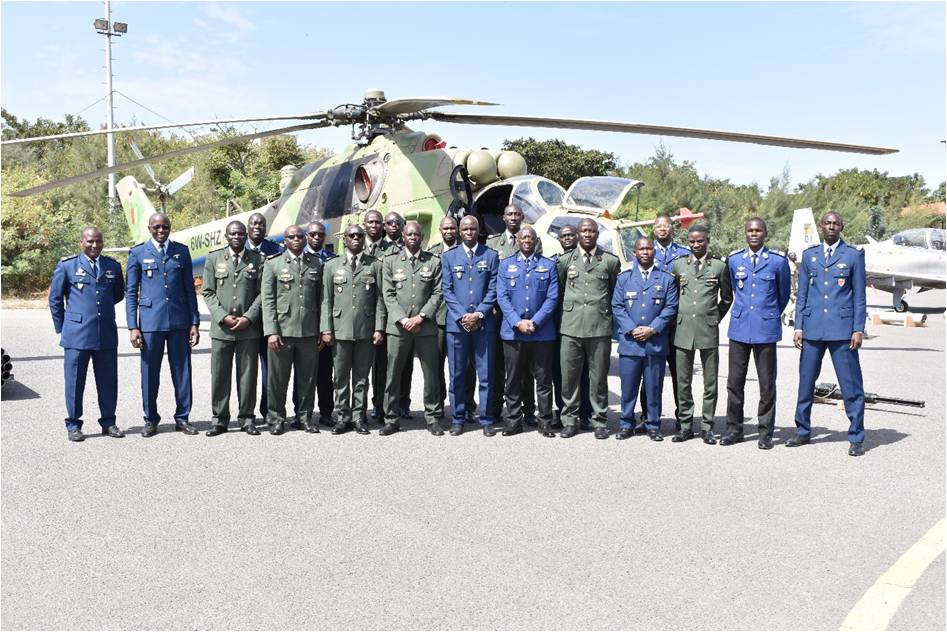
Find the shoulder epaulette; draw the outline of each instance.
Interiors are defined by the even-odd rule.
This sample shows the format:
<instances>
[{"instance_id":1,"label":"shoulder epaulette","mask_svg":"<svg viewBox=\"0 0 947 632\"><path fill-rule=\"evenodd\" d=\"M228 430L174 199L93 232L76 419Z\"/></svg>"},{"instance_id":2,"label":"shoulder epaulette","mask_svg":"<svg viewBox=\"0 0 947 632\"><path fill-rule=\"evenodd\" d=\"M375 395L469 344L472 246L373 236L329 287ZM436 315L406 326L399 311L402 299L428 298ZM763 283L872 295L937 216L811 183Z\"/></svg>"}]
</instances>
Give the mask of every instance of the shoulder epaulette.
<instances>
[{"instance_id":1,"label":"shoulder epaulette","mask_svg":"<svg viewBox=\"0 0 947 632\"><path fill-rule=\"evenodd\" d=\"M69 255L61 257L60 261L67 261L75 258L78 257L78 254L72 254L74 255Z\"/></svg>"},{"instance_id":2,"label":"shoulder epaulette","mask_svg":"<svg viewBox=\"0 0 947 632\"><path fill-rule=\"evenodd\" d=\"M678 254L674 257L675 260L684 257L689 257L691 254L690 250L686 252L682 252Z\"/></svg>"},{"instance_id":3,"label":"shoulder epaulette","mask_svg":"<svg viewBox=\"0 0 947 632\"><path fill-rule=\"evenodd\" d=\"M858 251L863 252L863 245L859 244L849 244L850 246Z\"/></svg>"},{"instance_id":4,"label":"shoulder epaulette","mask_svg":"<svg viewBox=\"0 0 947 632\"><path fill-rule=\"evenodd\" d=\"M743 248L739 248L737 249L732 251L726 256L728 257L733 256L743 251L745 249Z\"/></svg>"},{"instance_id":5,"label":"shoulder epaulette","mask_svg":"<svg viewBox=\"0 0 947 632\"><path fill-rule=\"evenodd\" d=\"M614 254L610 252L603 250L602 250L601 254L607 258L608 257L615 258L613 259L618 259L617 255Z\"/></svg>"},{"instance_id":6,"label":"shoulder epaulette","mask_svg":"<svg viewBox=\"0 0 947 632\"><path fill-rule=\"evenodd\" d=\"M769 253L778 255L785 258L786 256L785 252L777 250L769 249Z\"/></svg>"},{"instance_id":7,"label":"shoulder epaulette","mask_svg":"<svg viewBox=\"0 0 947 632\"><path fill-rule=\"evenodd\" d=\"M141 242L132 246L132 249L137 248L143 247L147 243L147 241L145 242Z\"/></svg>"},{"instance_id":8,"label":"shoulder epaulette","mask_svg":"<svg viewBox=\"0 0 947 632\"><path fill-rule=\"evenodd\" d=\"M279 257L284 253L280 252L272 255L266 256L267 261L268 260L273 259Z\"/></svg>"},{"instance_id":9,"label":"shoulder epaulette","mask_svg":"<svg viewBox=\"0 0 947 632\"><path fill-rule=\"evenodd\" d=\"M815 243L817 244L813 244L808 247L804 249L804 252L811 249L818 247L822 246L821 245L820 243Z\"/></svg>"},{"instance_id":10,"label":"shoulder epaulette","mask_svg":"<svg viewBox=\"0 0 947 632\"><path fill-rule=\"evenodd\" d=\"M114 258L103 254L104 255L100 255L100 258L106 260L110 261L118 263L116 262L118 261Z\"/></svg>"}]
</instances>

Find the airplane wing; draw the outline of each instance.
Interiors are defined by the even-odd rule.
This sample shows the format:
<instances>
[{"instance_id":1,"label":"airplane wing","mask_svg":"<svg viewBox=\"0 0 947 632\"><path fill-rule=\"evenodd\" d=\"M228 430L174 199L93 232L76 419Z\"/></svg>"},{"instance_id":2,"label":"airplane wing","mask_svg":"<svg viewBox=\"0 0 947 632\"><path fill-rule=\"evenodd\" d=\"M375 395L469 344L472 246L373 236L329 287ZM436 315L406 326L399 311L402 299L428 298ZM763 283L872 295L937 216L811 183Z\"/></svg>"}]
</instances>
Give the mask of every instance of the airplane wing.
<instances>
[{"instance_id":1,"label":"airplane wing","mask_svg":"<svg viewBox=\"0 0 947 632\"><path fill-rule=\"evenodd\" d=\"M947 281L944 276L918 275L910 275L893 273L880 270L870 270L866 270L866 275L870 284L874 283L878 285L893 286L899 283L904 284L909 281L914 286L938 288L944 288Z\"/></svg>"}]
</instances>

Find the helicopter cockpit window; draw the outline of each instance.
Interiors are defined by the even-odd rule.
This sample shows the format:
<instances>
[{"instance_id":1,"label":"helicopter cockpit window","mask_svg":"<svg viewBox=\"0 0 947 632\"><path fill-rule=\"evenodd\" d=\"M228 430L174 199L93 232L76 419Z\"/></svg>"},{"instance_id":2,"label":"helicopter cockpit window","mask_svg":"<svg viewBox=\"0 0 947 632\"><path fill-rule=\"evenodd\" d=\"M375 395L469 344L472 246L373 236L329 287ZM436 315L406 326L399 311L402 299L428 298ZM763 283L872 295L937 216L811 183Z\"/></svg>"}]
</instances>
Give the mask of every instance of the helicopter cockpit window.
<instances>
[{"instance_id":1,"label":"helicopter cockpit window","mask_svg":"<svg viewBox=\"0 0 947 632\"><path fill-rule=\"evenodd\" d=\"M569 206L588 207L599 209L617 208L620 201L620 197L630 182L624 178L610 177L596 177L576 182L573 186L564 203Z\"/></svg>"},{"instance_id":2,"label":"helicopter cockpit window","mask_svg":"<svg viewBox=\"0 0 947 632\"><path fill-rule=\"evenodd\" d=\"M927 233L927 229L911 229L900 232L893 237L893 243L897 245L911 247L928 248Z\"/></svg>"},{"instance_id":3,"label":"helicopter cockpit window","mask_svg":"<svg viewBox=\"0 0 947 632\"><path fill-rule=\"evenodd\" d=\"M538 196L531 190L529 182L522 182L515 190L511 199L511 203L516 205L523 212L525 221L531 224L536 222L540 217L547 212L541 201L537 199Z\"/></svg>"},{"instance_id":4,"label":"helicopter cockpit window","mask_svg":"<svg viewBox=\"0 0 947 632\"><path fill-rule=\"evenodd\" d=\"M945 246L947 246L947 232L942 229L932 229L930 242L931 244L931 248L935 250L945 251Z\"/></svg>"},{"instance_id":5,"label":"helicopter cockpit window","mask_svg":"<svg viewBox=\"0 0 947 632\"><path fill-rule=\"evenodd\" d=\"M345 162L338 165L317 171L310 183L302 202L297 220L299 224L307 223L315 219L330 219L340 217L350 211L354 182L354 173L357 167L355 162Z\"/></svg>"},{"instance_id":6,"label":"helicopter cockpit window","mask_svg":"<svg viewBox=\"0 0 947 632\"><path fill-rule=\"evenodd\" d=\"M548 230L548 234L558 239L559 232L563 226L568 225L577 228L578 222L584 218L570 215L562 215L553 219ZM597 222L599 230L598 246L604 250L611 253L615 254L614 243L614 231Z\"/></svg>"},{"instance_id":7,"label":"helicopter cockpit window","mask_svg":"<svg viewBox=\"0 0 947 632\"><path fill-rule=\"evenodd\" d=\"M537 188L540 196L547 205L551 206L560 205L565 197L565 191L557 184L551 181L543 180L537 181Z\"/></svg>"}]
</instances>

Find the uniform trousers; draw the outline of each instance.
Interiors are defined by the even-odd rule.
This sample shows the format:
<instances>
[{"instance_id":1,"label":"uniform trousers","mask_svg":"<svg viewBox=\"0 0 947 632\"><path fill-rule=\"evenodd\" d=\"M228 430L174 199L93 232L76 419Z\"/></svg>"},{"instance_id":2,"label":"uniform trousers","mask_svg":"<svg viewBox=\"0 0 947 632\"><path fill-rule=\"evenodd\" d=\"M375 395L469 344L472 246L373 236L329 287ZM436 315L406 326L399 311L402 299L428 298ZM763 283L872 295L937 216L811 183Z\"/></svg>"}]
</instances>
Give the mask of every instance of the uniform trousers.
<instances>
[{"instance_id":1,"label":"uniform trousers","mask_svg":"<svg viewBox=\"0 0 947 632\"><path fill-rule=\"evenodd\" d=\"M428 425L438 422L437 409L440 394L437 379L438 354L436 337L433 335L419 336L406 332L402 335L387 334L387 351L389 359L386 389L386 423L397 423L400 416L400 403L404 398L404 377L413 365L413 360L416 354L420 362L424 381L423 390L423 402L425 414L425 420ZM407 387L410 389L410 380Z\"/></svg>"},{"instance_id":2,"label":"uniform trousers","mask_svg":"<svg viewBox=\"0 0 947 632\"><path fill-rule=\"evenodd\" d=\"M479 381L479 424L486 425L494 423L493 411L491 405L495 386L492 375L495 359L496 345L494 341L497 332L487 332L481 328L473 332L447 332L447 346L450 376L450 403L452 410L452 424L463 424L467 418L465 380L469 372L469 360L472 356L475 360L476 374Z\"/></svg>"},{"instance_id":3,"label":"uniform trousers","mask_svg":"<svg viewBox=\"0 0 947 632\"><path fill-rule=\"evenodd\" d=\"M534 405L538 412L537 421L547 427L552 424L552 375L553 357L556 353L555 341L512 341L502 340L505 365L505 396L506 412L505 421L508 427L522 425L526 412L526 396L531 393L535 379L536 396Z\"/></svg>"},{"instance_id":4,"label":"uniform trousers","mask_svg":"<svg viewBox=\"0 0 947 632\"><path fill-rule=\"evenodd\" d=\"M321 416L328 418L332 415L334 408L333 360L332 347L325 347L319 351L318 358L317 385L318 407Z\"/></svg>"},{"instance_id":5,"label":"uniform trousers","mask_svg":"<svg viewBox=\"0 0 947 632\"><path fill-rule=\"evenodd\" d=\"M674 377L677 373L676 362L676 354L672 352L666 356L667 365L671 376L672 390L675 407L675 419L679 419L679 398L678 385ZM647 410L648 404L648 394L643 385L640 391L641 409L643 412ZM673 340L674 336L675 324L669 328L669 340Z\"/></svg>"},{"instance_id":6,"label":"uniform trousers","mask_svg":"<svg viewBox=\"0 0 947 632\"><path fill-rule=\"evenodd\" d=\"M237 369L238 418L243 426L252 425L255 417L254 410L256 402L256 388L258 371L257 358L259 343L258 338L232 340L212 338L211 369L212 380L211 389L212 414L215 425L226 427L230 421L230 400L234 358L238 357Z\"/></svg>"},{"instance_id":7,"label":"uniform trousers","mask_svg":"<svg viewBox=\"0 0 947 632\"><path fill-rule=\"evenodd\" d=\"M662 389L665 372L666 357L662 355L649 355L641 356L619 355L619 370L622 391L620 429L632 428L635 424L634 412L640 386L648 395L648 400L645 418L645 426L650 431L660 430L662 398Z\"/></svg>"},{"instance_id":8,"label":"uniform trousers","mask_svg":"<svg viewBox=\"0 0 947 632\"><path fill-rule=\"evenodd\" d=\"M776 355L776 343L752 344L729 340L729 352L727 390L728 394L727 409L727 433L743 437L745 385L750 355L754 356L760 392L757 417L760 436L772 437L774 427L776 404L776 378L777 374Z\"/></svg>"},{"instance_id":9,"label":"uniform trousers","mask_svg":"<svg viewBox=\"0 0 947 632\"><path fill-rule=\"evenodd\" d=\"M447 383L445 379L445 368L447 357L447 338L446 327L438 325L438 341L439 361L438 376L440 388L439 404L437 410L437 419L443 418L444 401L448 396ZM476 421L476 404L475 400L476 384L476 368L472 356L468 363L469 367L465 379L465 408L471 421Z\"/></svg>"},{"instance_id":10,"label":"uniform trousers","mask_svg":"<svg viewBox=\"0 0 947 632\"><path fill-rule=\"evenodd\" d=\"M589 394L589 379L588 364L583 362L579 385L580 395L579 417L581 422L587 422L591 414L591 406ZM564 407L564 401L562 395L562 384L561 359L559 353L554 353L554 372L553 376L554 390L554 400L560 414ZM557 346L561 344L561 338L557 342Z\"/></svg>"},{"instance_id":11,"label":"uniform trousers","mask_svg":"<svg viewBox=\"0 0 947 632\"><path fill-rule=\"evenodd\" d=\"M335 388L335 407L338 423L347 424L354 422L364 424L366 420L369 370L371 364L364 359L374 357L377 349L373 344L371 338L356 340L342 340L336 339L332 347L333 351L334 384ZM386 352L385 346L380 346L383 352Z\"/></svg>"},{"instance_id":12,"label":"uniform trousers","mask_svg":"<svg viewBox=\"0 0 947 632\"><path fill-rule=\"evenodd\" d=\"M587 363L589 374L589 388L591 408L591 422L594 427L606 427L608 401L607 378L609 367L611 348L611 338L607 336L583 338L563 334L561 338L560 353L562 372L562 390L564 406L560 416L563 426L574 426L578 421L580 398L580 390L579 386L583 364Z\"/></svg>"},{"instance_id":13,"label":"uniform trousers","mask_svg":"<svg viewBox=\"0 0 947 632\"><path fill-rule=\"evenodd\" d=\"M531 373L527 370L523 375L523 383L520 388L521 396L520 401L523 414L527 417L533 418L536 412L535 393L535 383ZM496 384L505 385L507 381L504 341L497 337L496 363L494 373ZM494 399L492 403L494 418L499 419L503 416L504 391L498 388L494 390ZM502 318L502 314L498 314L498 321Z\"/></svg>"},{"instance_id":14,"label":"uniform trousers","mask_svg":"<svg viewBox=\"0 0 947 632\"><path fill-rule=\"evenodd\" d=\"M381 345L375 348L371 374L372 396L372 405L374 409L381 412L383 417L387 416L386 408L387 404L386 391L388 367L388 354L386 345ZM410 410L410 388L412 377L413 367L408 366L406 371L401 376L402 393L397 402L397 413Z\"/></svg>"},{"instance_id":15,"label":"uniform trousers","mask_svg":"<svg viewBox=\"0 0 947 632\"><path fill-rule=\"evenodd\" d=\"M316 377L318 348L316 336L298 337L282 336L283 348L277 352L269 349L268 356L269 366L267 387L268 391L268 402L267 421L272 425L284 423L287 417L286 406L287 395L291 372L293 377L293 392L299 394L298 398L294 397L294 417L297 422L305 422L311 417L314 406L314 386Z\"/></svg>"},{"instance_id":16,"label":"uniform trousers","mask_svg":"<svg viewBox=\"0 0 947 632\"><path fill-rule=\"evenodd\" d=\"M682 431L691 430L695 405L692 390L692 384L695 355L699 354L703 373L702 426L703 431L712 432L714 425L714 419L718 395L718 387L717 382L719 362L719 351L717 347L695 350L675 347L674 352L676 356L676 370L677 420Z\"/></svg>"},{"instance_id":17,"label":"uniform trousers","mask_svg":"<svg viewBox=\"0 0 947 632\"><path fill-rule=\"evenodd\" d=\"M117 348L98 350L87 350L64 348L65 399L67 414L65 424L68 432L82 428L83 399L89 363L91 359L96 384L97 397L100 414L99 422L103 430L116 424L117 384Z\"/></svg>"},{"instance_id":18,"label":"uniform trousers","mask_svg":"<svg viewBox=\"0 0 947 632\"><path fill-rule=\"evenodd\" d=\"M853 443L862 443L865 437L864 422L864 398L863 381L858 352L849 348L850 340L826 341L810 341L804 339L800 360L799 387L795 420L798 435L807 436L811 434L811 411L816 380L820 372L825 352L829 351L836 374L838 378L846 412L849 421L848 440Z\"/></svg>"},{"instance_id":19,"label":"uniform trousers","mask_svg":"<svg viewBox=\"0 0 947 632\"><path fill-rule=\"evenodd\" d=\"M192 405L191 354L188 328L168 331L142 332L144 344L140 350L141 364L141 380L144 420L148 425L157 425L161 419L157 409L157 397L160 385L160 372L166 346L176 403L174 418L177 425L188 421Z\"/></svg>"}]
</instances>

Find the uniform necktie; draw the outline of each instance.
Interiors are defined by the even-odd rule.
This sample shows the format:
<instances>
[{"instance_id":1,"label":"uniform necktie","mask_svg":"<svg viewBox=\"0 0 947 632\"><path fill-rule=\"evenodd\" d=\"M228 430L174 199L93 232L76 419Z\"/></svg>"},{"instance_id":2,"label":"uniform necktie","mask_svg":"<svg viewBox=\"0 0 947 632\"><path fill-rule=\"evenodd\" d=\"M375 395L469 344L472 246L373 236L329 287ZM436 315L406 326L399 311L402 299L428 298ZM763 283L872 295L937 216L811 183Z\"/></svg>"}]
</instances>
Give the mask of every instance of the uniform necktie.
<instances>
[{"instance_id":1,"label":"uniform necktie","mask_svg":"<svg viewBox=\"0 0 947 632\"><path fill-rule=\"evenodd\" d=\"M752 265L755 269L757 261L757 256L755 253L751 255L751 256Z\"/></svg>"},{"instance_id":2,"label":"uniform necktie","mask_svg":"<svg viewBox=\"0 0 947 632\"><path fill-rule=\"evenodd\" d=\"M165 245L160 243L159 248L159 253L162 259L165 257Z\"/></svg>"},{"instance_id":3,"label":"uniform necktie","mask_svg":"<svg viewBox=\"0 0 947 632\"><path fill-rule=\"evenodd\" d=\"M351 259L351 264L350 262L351 269L354 275L357 265L357 258L358 257L354 256Z\"/></svg>"},{"instance_id":4,"label":"uniform necktie","mask_svg":"<svg viewBox=\"0 0 947 632\"><path fill-rule=\"evenodd\" d=\"M417 259L415 256L411 256L409 260L412 267L414 267L416 263Z\"/></svg>"},{"instance_id":5,"label":"uniform necktie","mask_svg":"<svg viewBox=\"0 0 947 632\"><path fill-rule=\"evenodd\" d=\"M833 251L833 247L829 246L827 250L827 252L826 259L830 259L832 257Z\"/></svg>"},{"instance_id":6,"label":"uniform necktie","mask_svg":"<svg viewBox=\"0 0 947 632\"><path fill-rule=\"evenodd\" d=\"M235 253L233 255L233 263L235 270L238 265L239 263L239 254Z\"/></svg>"},{"instance_id":7,"label":"uniform necktie","mask_svg":"<svg viewBox=\"0 0 947 632\"><path fill-rule=\"evenodd\" d=\"M584 253L585 263L587 267L591 265L591 254L589 253Z\"/></svg>"},{"instance_id":8,"label":"uniform necktie","mask_svg":"<svg viewBox=\"0 0 947 632\"><path fill-rule=\"evenodd\" d=\"M645 282L647 282L649 278L650 272L650 270L646 270L642 272L643 277Z\"/></svg>"},{"instance_id":9,"label":"uniform necktie","mask_svg":"<svg viewBox=\"0 0 947 632\"><path fill-rule=\"evenodd\" d=\"M695 267L695 272L699 274L701 266L701 262L700 259L695 259L694 265Z\"/></svg>"},{"instance_id":10,"label":"uniform necktie","mask_svg":"<svg viewBox=\"0 0 947 632\"><path fill-rule=\"evenodd\" d=\"M467 254L468 260L471 260L472 262L473 256L473 250L471 249L467 249Z\"/></svg>"},{"instance_id":11,"label":"uniform necktie","mask_svg":"<svg viewBox=\"0 0 947 632\"><path fill-rule=\"evenodd\" d=\"M92 266L92 275L94 279L97 279L98 275L97 260L91 260Z\"/></svg>"}]
</instances>

